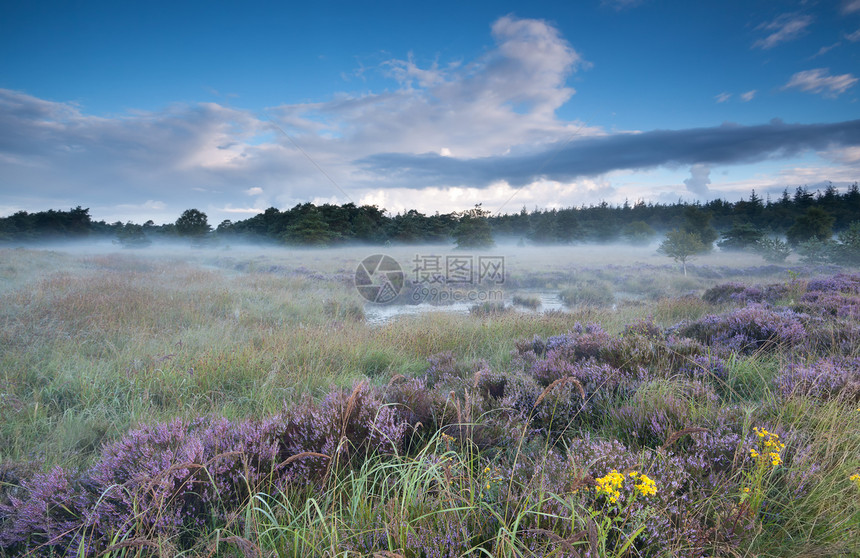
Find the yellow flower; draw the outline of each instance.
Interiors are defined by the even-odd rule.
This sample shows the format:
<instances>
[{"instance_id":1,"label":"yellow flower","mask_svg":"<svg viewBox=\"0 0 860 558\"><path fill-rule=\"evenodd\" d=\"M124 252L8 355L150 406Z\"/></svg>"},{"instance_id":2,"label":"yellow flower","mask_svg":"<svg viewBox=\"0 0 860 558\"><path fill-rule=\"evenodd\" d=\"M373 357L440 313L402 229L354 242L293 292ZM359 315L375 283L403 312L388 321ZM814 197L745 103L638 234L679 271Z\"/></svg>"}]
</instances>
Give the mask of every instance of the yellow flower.
<instances>
[{"instance_id":1,"label":"yellow flower","mask_svg":"<svg viewBox=\"0 0 860 558\"><path fill-rule=\"evenodd\" d=\"M624 475L614 469L603 477L596 479L597 489L598 494L605 494L611 503L616 503L620 495L620 488L623 483Z\"/></svg>"},{"instance_id":2,"label":"yellow flower","mask_svg":"<svg viewBox=\"0 0 860 558\"><path fill-rule=\"evenodd\" d=\"M853 481L857 486L858 489L860 489L860 474L854 474L849 477L849 480Z\"/></svg>"},{"instance_id":3,"label":"yellow flower","mask_svg":"<svg viewBox=\"0 0 860 558\"><path fill-rule=\"evenodd\" d=\"M655 482L646 475L642 473L639 477L639 483L636 484L634 488L642 494L642 495L647 496L655 495L657 491Z\"/></svg>"},{"instance_id":4,"label":"yellow flower","mask_svg":"<svg viewBox=\"0 0 860 558\"><path fill-rule=\"evenodd\" d=\"M759 455L759 454L755 449L751 449L750 451L751 455L753 458L757 458Z\"/></svg>"},{"instance_id":5,"label":"yellow flower","mask_svg":"<svg viewBox=\"0 0 860 558\"><path fill-rule=\"evenodd\" d=\"M743 493L748 493L750 492L750 488L748 487L744 487L743 491L745 492Z\"/></svg>"}]
</instances>

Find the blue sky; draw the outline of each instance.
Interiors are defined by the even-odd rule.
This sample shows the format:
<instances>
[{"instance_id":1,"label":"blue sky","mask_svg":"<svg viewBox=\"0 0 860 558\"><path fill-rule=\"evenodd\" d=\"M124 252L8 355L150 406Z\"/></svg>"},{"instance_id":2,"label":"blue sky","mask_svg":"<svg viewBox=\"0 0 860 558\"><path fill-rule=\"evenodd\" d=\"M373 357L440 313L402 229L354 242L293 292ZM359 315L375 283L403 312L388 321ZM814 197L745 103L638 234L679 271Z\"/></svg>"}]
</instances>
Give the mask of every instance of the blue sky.
<instances>
[{"instance_id":1,"label":"blue sky","mask_svg":"<svg viewBox=\"0 0 860 558\"><path fill-rule=\"evenodd\" d=\"M245 218L272 205L283 208L307 201L373 203L394 212L413 207L426 212L460 210L479 202L492 211L644 200L658 202L746 197L754 187L761 196L804 185L814 189L829 181L841 188L860 179L860 0L673 2L650 0L585 0L573 2L438 2L421 7L402 2L256 3L252 6L226 2L7 2L0 6L0 214L85 205L97 219L170 222L189 206L208 212L211 222Z\"/></svg>"}]
</instances>

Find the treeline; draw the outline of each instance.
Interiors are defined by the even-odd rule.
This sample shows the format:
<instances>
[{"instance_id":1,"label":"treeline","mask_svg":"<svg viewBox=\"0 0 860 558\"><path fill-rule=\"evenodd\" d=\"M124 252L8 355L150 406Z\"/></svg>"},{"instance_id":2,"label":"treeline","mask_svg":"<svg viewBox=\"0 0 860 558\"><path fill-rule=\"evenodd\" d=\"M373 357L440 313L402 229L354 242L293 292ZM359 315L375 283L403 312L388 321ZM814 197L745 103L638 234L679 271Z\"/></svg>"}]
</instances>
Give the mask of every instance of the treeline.
<instances>
[{"instance_id":1,"label":"treeline","mask_svg":"<svg viewBox=\"0 0 860 558\"><path fill-rule=\"evenodd\" d=\"M88 210L79 206L68 211L19 212L0 220L0 240L15 241L93 237L111 237L126 246L143 246L158 238L189 237L196 243L267 240L275 243L323 246L350 243L394 243L399 244L455 242L459 245L485 245L493 241L508 240L531 244L557 244L622 241L646 243L671 230L689 228L690 222L700 222L703 229L709 228L723 235L718 245L724 248L743 248L766 237L784 237L793 245L808 239L810 228L835 234L848 229L852 222L860 221L860 191L856 182L843 193L833 186L814 192L799 186L792 195L787 190L777 199L762 199L753 191L748 199L730 203L720 199L704 203L657 204L641 202L612 205L605 203L575 208L529 211L525 208L515 214L491 215L479 207L461 212L427 215L413 209L393 216L377 206L348 203L343 205L305 203L283 211L273 207L248 219L237 221L224 220L213 229L204 213L195 209L186 211L173 223L157 225L150 220L143 224L93 221Z\"/></svg>"}]
</instances>

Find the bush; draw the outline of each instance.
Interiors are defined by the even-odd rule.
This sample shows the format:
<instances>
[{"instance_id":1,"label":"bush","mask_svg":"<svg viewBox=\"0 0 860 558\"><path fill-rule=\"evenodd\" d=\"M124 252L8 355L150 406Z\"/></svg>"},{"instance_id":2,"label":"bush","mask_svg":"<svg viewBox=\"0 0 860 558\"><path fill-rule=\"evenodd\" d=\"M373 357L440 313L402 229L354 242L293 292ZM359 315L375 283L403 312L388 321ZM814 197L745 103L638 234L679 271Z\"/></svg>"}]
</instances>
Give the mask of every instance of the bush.
<instances>
[{"instance_id":1,"label":"bush","mask_svg":"<svg viewBox=\"0 0 860 558\"><path fill-rule=\"evenodd\" d=\"M784 262L790 254L791 250L788 244L780 239L776 238L763 238L758 240L755 246L756 251L768 262L777 263Z\"/></svg>"}]
</instances>

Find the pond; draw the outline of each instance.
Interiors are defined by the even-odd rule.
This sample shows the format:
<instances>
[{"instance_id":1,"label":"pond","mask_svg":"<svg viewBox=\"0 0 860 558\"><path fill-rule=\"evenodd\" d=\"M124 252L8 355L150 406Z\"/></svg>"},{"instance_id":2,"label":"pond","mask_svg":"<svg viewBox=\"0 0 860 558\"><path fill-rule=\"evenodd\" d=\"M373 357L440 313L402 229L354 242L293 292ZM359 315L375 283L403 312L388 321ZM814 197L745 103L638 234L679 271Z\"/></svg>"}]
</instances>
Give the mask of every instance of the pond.
<instances>
[{"instance_id":1,"label":"pond","mask_svg":"<svg viewBox=\"0 0 860 558\"><path fill-rule=\"evenodd\" d=\"M426 313L437 312L466 315L470 314L470 309L478 303L474 301L462 301L443 304L422 303L418 304L380 304L366 303L364 307L366 323L374 325L387 323L401 316L414 316ZM504 293L503 301L506 307L510 307L517 311L527 313L540 313L548 311L558 311L566 309L556 290L523 289ZM512 303L515 297L540 300L540 306L533 309Z\"/></svg>"}]
</instances>

